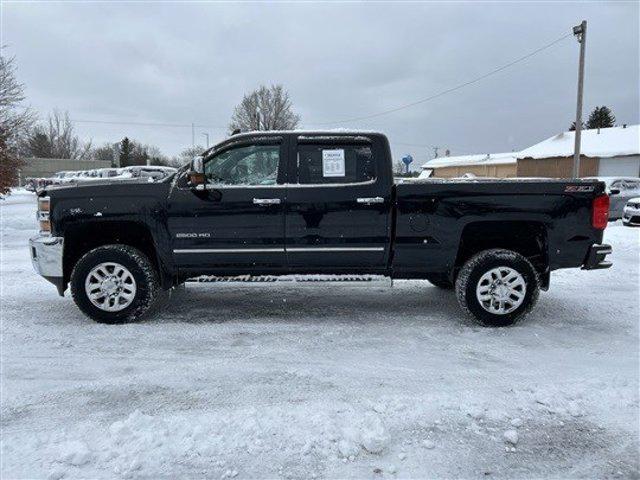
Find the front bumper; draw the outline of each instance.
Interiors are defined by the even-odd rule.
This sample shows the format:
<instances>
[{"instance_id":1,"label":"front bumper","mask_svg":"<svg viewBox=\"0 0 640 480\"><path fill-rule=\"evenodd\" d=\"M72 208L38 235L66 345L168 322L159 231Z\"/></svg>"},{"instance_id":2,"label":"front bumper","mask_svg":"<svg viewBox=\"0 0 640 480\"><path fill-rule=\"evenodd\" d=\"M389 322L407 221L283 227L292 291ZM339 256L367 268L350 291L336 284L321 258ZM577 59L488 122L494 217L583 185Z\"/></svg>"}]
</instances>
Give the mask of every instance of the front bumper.
<instances>
[{"instance_id":1,"label":"front bumper","mask_svg":"<svg viewBox=\"0 0 640 480\"><path fill-rule=\"evenodd\" d=\"M623 217L622 217L624 225L633 225L635 226L640 225L640 209L625 207Z\"/></svg>"},{"instance_id":2,"label":"front bumper","mask_svg":"<svg viewBox=\"0 0 640 480\"><path fill-rule=\"evenodd\" d=\"M56 286L61 296L64 292L63 275L63 251L64 241L63 237L40 236L32 237L29 241L29 246L32 263L35 271Z\"/></svg>"},{"instance_id":3,"label":"front bumper","mask_svg":"<svg viewBox=\"0 0 640 480\"><path fill-rule=\"evenodd\" d=\"M608 261L604 261L606 256L612 253L612 248L610 245L602 244L593 244L589 249L585 262L581 268L585 270L600 269L610 268L612 265L612 263Z\"/></svg>"}]
</instances>

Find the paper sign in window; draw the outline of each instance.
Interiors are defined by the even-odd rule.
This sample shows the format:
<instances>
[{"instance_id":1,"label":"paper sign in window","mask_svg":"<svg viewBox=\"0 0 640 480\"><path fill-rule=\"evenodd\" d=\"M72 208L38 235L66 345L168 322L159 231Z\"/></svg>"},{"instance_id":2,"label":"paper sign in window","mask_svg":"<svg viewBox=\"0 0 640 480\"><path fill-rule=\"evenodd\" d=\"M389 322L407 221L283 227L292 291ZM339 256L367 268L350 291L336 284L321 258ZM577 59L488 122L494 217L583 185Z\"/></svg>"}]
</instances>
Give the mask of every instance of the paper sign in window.
<instances>
[{"instance_id":1,"label":"paper sign in window","mask_svg":"<svg viewBox=\"0 0 640 480\"><path fill-rule=\"evenodd\" d=\"M323 172L323 177L345 177L345 157L343 149L335 149L333 150L322 150Z\"/></svg>"}]
</instances>

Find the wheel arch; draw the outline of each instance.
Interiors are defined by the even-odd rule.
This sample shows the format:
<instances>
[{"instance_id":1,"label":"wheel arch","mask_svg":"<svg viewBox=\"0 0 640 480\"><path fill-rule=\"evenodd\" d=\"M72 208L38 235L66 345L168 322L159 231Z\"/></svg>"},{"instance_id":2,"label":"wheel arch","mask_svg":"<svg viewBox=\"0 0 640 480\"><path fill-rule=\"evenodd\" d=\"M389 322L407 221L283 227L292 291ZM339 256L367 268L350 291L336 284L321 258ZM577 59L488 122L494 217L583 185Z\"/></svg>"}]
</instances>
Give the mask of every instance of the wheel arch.
<instances>
[{"instance_id":1,"label":"wheel arch","mask_svg":"<svg viewBox=\"0 0 640 480\"><path fill-rule=\"evenodd\" d=\"M63 259L63 280L65 287L70 279L72 269L80 258L92 249L105 245L114 244L122 244L136 248L147 256L158 273L162 287L170 286L171 276L167 274L167 269L158 253L158 247L150 228L141 222L126 220L114 220L112 221L86 222L69 225L65 230L64 235L65 241Z\"/></svg>"},{"instance_id":2,"label":"wheel arch","mask_svg":"<svg viewBox=\"0 0 640 480\"><path fill-rule=\"evenodd\" d=\"M537 271L543 280L548 279L549 267L548 242L548 231L546 223L535 221L479 221L468 223L463 229L459 243L454 266L454 278L467 260L481 251L492 249L503 249L515 251L529 260ZM548 286L548 282L543 282L543 287Z\"/></svg>"}]
</instances>

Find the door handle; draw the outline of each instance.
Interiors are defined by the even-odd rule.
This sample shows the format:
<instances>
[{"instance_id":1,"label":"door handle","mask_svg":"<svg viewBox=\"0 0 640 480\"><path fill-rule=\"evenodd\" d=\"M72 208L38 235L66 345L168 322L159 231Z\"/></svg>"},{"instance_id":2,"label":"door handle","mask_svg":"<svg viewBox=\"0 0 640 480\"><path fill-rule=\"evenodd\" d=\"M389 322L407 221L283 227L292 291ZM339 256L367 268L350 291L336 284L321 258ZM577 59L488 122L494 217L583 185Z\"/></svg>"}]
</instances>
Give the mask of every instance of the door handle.
<instances>
[{"instance_id":1,"label":"door handle","mask_svg":"<svg viewBox=\"0 0 640 480\"><path fill-rule=\"evenodd\" d=\"M260 205L276 205L281 203L281 199L277 198L253 198L253 204Z\"/></svg>"},{"instance_id":2,"label":"door handle","mask_svg":"<svg viewBox=\"0 0 640 480\"><path fill-rule=\"evenodd\" d=\"M384 198L380 197L360 197L358 198L357 199L357 203L367 205L384 203Z\"/></svg>"}]
</instances>

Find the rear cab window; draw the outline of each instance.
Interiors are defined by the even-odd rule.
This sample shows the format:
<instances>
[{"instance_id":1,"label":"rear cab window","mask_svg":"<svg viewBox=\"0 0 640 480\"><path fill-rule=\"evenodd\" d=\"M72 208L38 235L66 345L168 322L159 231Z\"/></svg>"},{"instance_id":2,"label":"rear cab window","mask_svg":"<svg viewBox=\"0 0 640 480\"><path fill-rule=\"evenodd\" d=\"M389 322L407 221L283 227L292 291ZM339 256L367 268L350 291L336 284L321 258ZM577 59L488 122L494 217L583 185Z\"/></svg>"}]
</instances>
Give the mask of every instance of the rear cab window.
<instances>
[{"instance_id":1,"label":"rear cab window","mask_svg":"<svg viewBox=\"0 0 640 480\"><path fill-rule=\"evenodd\" d=\"M374 182L376 178L376 161L371 143L350 143L348 140L344 142L307 142L298 144L296 168L296 182L301 185L354 184Z\"/></svg>"}]
</instances>

